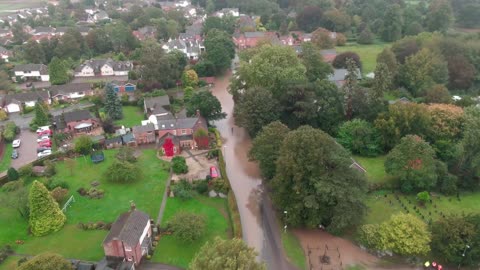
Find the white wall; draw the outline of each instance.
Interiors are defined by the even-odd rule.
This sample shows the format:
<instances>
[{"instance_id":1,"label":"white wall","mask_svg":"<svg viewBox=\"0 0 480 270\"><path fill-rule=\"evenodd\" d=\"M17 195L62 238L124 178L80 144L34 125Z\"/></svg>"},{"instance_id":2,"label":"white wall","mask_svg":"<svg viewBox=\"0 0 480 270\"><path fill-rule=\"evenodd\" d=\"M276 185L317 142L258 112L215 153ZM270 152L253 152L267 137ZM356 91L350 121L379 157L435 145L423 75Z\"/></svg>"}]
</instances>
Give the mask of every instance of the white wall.
<instances>
[{"instance_id":1,"label":"white wall","mask_svg":"<svg viewBox=\"0 0 480 270\"><path fill-rule=\"evenodd\" d=\"M20 106L17 104L8 104L5 108L8 113L20 112Z\"/></svg>"},{"instance_id":2,"label":"white wall","mask_svg":"<svg viewBox=\"0 0 480 270\"><path fill-rule=\"evenodd\" d=\"M41 81L49 81L49 75L41 75Z\"/></svg>"},{"instance_id":3,"label":"white wall","mask_svg":"<svg viewBox=\"0 0 480 270\"><path fill-rule=\"evenodd\" d=\"M128 72L128 70L124 71L114 71L114 75L117 76L124 76L128 75L129 70Z\"/></svg>"},{"instance_id":4,"label":"white wall","mask_svg":"<svg viewBox=\"0 0 480 270\"><path fill-rule=\"evenodd\" d=\"M25 102L25 106L28 107L34 107L36 103L36 101L27 101L29 102Z\"/></svg>"},{"instance_id":5,"label":"white wall","mask_svg":"<svg viewBox=\"0 0 480 270\"><path fill-rule=\"evenodd\" d=\"M109 76L114 75L114 73L112 67L108 66L109 65L105 65L101 67L101 75L104 76Z\"/></svg>"}]
</instances>

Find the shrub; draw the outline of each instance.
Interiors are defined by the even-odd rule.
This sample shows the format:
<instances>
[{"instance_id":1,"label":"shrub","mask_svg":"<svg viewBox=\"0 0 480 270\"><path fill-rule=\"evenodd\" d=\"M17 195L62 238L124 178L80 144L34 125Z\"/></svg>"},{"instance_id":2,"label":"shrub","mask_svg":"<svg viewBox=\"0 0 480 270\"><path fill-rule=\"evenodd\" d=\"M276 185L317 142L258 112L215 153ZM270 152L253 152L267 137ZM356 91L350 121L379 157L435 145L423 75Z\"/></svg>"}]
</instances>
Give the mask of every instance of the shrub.
<instances>
[{"instance_id":1,"label":"shrub","mask_svg":"<svg viewBox=\"0 0 480 270\"><path fill-rule=\"evenodd\" d=\"M8 182L1 187L1 190L5 192L10 192L15 191L22 187L23 185L22 181L10 181L12 182Z\"/></svg>"},{"instance_id":2,"label":"shrub","mask_svg":"<svg viewBox=\"0 0 480 270\"><path fill-rule=\"evenodd\" d=\"M47 160L44 162L45 170L45 176L50 177L56 174L56 168L54 162L50 161L52 160Z\"/></svg>"},{"instance_id":3,"label":"shrub","mask_svg":"<svg viewBox=\"0 0 480 270\"><path fill-rule=\"evenodd\" d=\"M15 168L11 167L10 167L7 172L7 176L9 181L13 181L18 180L19 176L19 174Z\"/></svg>"},{"instance_id":4,"label":"shrub","mask_svg":"<svg viewBox=\"0 0 480 270\"><path fill-rule=\"evenodd\" d=\"M336 36L336 45L339 46L345 46L346 42L347 42L347 39L345 35L341 33L337 33Z\"/></svg>"},{"instance_id":5,"label":"shrub","mask_svg":"<svg viewBox=\"0 0 480 270\"><path fill-rule=\"evenodd\" d=\"M194 188L198 194L204 195L208 193L208 182L204 180L199 180L201 181L196 181L194 184Z\"/></svg>"},{"instance_id":6,"label":"shrub","mask_svg":"<svg viewBox=\"0 0 480 270\"><path fill-rule=\"evenodd\" d=\"M19 175L21 176L19 177L31 177L33 174L33 166L31 165L27 165L22 167L18 170Z\"/></svg>"},{"instance_id":7,"label":"shrub","mask_svg":"<svg viewBox=\"0 0 480 270\"><path fill-rule=\"evenodd\" d=\"M44 185L37 181L34 181L30 189L29 196L30 216L29 223L33 236L41 236L58 231L62 228L66 220L66 217L59 207Z\"/></svg>"},{"instance_id":8,"label":"shrub","mask_svg":"<svg viewBox=\"0 0 480 270\"><path fill-rule=\"evenodd\" d=\"M65 188L63 189L68 189L69 187L69 183L63 180L55 179L50 181L46 185L49 190L52 190L58 187Z\"/></svg>"},{"instance_id":9,"label":"shrub","mask_svg":"<svg viewBox=\"0 0 480 270\"><path fill-rule=\"evenodd\" d=\"M75 143L74 148L76 152L81 154L83 155L87 155L91 152L93 147L93 143L91 138L87 136L79 136L75 141Z\"/></svg>"},{"instance_id":10,"label":"shrub","mask_svg":"<svg viewBox=\"0 0 480 270\"><path fill-rule=\"evenodd\" d=\"M121 147L116 155L116 158L121 161L124 161L132 163L137 161L136 157L134 155L134 149L130 147Z\"/></svg>"},{"instance_id":11,"label":"shrub","mask_svg":"<svg viewBox=\"0 0 480 270\"><path fill-rule=\"evenodd\" d=\"M19 132L17 132L17 127L14 122L7 122L4 128L3 132L3 136L6 142L11 142L15 139L15 135Z\"/></svg>"},{"instance_id":12,"label":"shrub","mask_svg":"<svg viewBox=\"0 0 480 270\"><path fill-rule=\"evenodd\" d=\"M63 188L59 187L55 187L50 193L57 203L59 203L59 204L64 201L68 194L68 189Z\"/></svg>"},{"instance_id":13,"label":"shrub","mask_svg":"<svg viewBox=\"0 0 480 270\"><path fill-rule=\"evenodd\" d=\"M220 192L224 194L227 194L228 190L229 189L228 184L224 179L220 178L215 178L217 179L213 179L210 183L211 189L217 192Z\"/></svg>"},{"instance_id":14,"label":"shrub","mask_svg":"<svg viewBox=\"0 0 480 270\"><path fill-rule=\"evenodd\" d=\"M210 150L207 155L208 160L209 159L216 158L219 156L219 150L217 149L212 149L214 150Z\"/></svg>"},{"instance_id":15,"label":"shrub","mask_svg":"<svg viewBox=\"0 0 480 270\"><path fill-rule=\"evenodd\" d=\"M345 53L338 54L333 61L332 64L334 68L347 68L347 63L346 63L348 58L351 58L355 63L358 68L361 68L361 63L360 58L358 54L354 52L343 52Z\"/></svg>"},{"instance_id":16,"label":"shrub","mask_svg":"<svg viewBox=\"0 0 480 270\"><path fill-rule=\"evenodd\" d=\"M173 186L172 189L174 193L174 195L182 200L187 200L192 198L193 197L192 192L192 185L187 181L183 179L182 180Z\"/></svg>"},{"instance_id":17,"label":"shrub","mask_svg":"<svg viewBox=\"0 0 480 270\"><path fill-rule=\"evenodd\" d=\"M187 166L185 158L180 156L177 156L172 159L172 168L174 173L177 174L184 174L188 172L188 166Z\"/></svg>"},{"instance_id":18,"label":"shrub","mask_svg":"<svg viewBox=\"0 0 480 270\"><path fill-rule=\"evenodd\" d=\"M191 213L185 212L179 212L173 216L173 217L168 223L167 227L173 231L173 236L179 240L183 242L190 243L198 239L204 235L206 226L205 218L203 216Z\"/></svg>"},{"instance_id":19,"label":"shrub","mask_svg":"<svg viewBox=\"0 0 480 270\"><path fill-rule=\"evenodd\" d=\"M374 40L374 35L367 26L359 35L357 41L357 43L362 44L372 44Z\"/></svg>"},{"instance_id":20,"label":"shrub","mask_svg":"<svg viewBox=\"0 0 480 270\"><path fill-rule=\"evenodd\" d=\"M142 172L140 168L136 164L117 160L115 160L106 171L105 174L106 179L111 182L123 183L127 183L134 182L142 178Z\"/></svg>"},{"instance_id":21,"label":"shrub","mask_svg":"<svg viewBox=\"0 0 480 270\"><path fill-rule=\"evenodd\" d=\"M428 192L426 191L422 191L424 192L419 192L416 197L417 197L417 199L421 205L423 205L430 200L430 196Z\"/></svg>"}]
</instances>

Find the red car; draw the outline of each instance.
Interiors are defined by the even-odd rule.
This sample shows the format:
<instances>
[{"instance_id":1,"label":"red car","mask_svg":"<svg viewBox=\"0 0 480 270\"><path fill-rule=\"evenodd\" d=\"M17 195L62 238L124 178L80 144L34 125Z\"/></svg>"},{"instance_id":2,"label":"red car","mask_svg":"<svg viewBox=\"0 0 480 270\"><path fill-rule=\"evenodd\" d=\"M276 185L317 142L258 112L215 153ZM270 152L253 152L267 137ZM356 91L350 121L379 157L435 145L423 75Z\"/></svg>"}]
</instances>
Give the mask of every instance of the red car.
<instances>
[{"instance_id":1,"label":"red car","mask_svg":"<svg viewBox=\"0 0 480 270\"><path fill-rule=\"evenodd\" d=\"M48 135L52 135L52 131L49 129L45 130L44 130L36 134L38 134L38 136Z\"/></svg>"},{"instance_id":2,"label":"red car","mask_svg":"<svg viewBox=\"0 0 480 270\"><path fill-rule=\"evenodd\" d=\"M46 141L42 141L38 143L38 146L41 147L51 147L52 145L51 141L49 140L44 140Z\"/></svg>"},{"instance_id":3,"label":"red car","mask_svg":"<svg viewBox=\"0 0 480 270\"><path fill-rule=\"evenodd\" d=\"M219 176L217 169L215 166L211 166L213 167L210 167L210 176L213 178L218 178Z\"/></svg>"}]
</instances>

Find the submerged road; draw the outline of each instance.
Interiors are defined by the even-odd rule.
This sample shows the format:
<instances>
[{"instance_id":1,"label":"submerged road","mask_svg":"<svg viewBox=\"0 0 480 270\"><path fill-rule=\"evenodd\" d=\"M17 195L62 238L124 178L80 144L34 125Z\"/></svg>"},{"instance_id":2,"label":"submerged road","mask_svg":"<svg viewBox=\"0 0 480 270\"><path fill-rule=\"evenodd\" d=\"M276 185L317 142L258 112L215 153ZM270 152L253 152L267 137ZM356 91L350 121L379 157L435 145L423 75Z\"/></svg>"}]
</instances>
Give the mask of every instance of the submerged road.
<instances>
[{"instance_id":1,"label":"submerged road","mask_svg":"<svg viewBox=\"0 0 480 270\"><path fill-rule=\"evenodd\" d=\"M221 134L225 142L222 150L225 157L227 173L237 200L242 225L244 241L259 253L259 258L267 264L268 269L275 270L284 270L296 269L287 260L284 254L281 241L279 228L272 205L263 191L262 184L258 167L255 163L249 161L247 155L251 145L251 141L248 135L243 128L238 127L234 125L233 111L234 103L232 97L228 92L229 81L231 76L230 74L217 79L215 85L212 89L212 93L218 98L221 103L223 111L228 114L225 119L214 122Z\"/></svg>"}]
</instances>

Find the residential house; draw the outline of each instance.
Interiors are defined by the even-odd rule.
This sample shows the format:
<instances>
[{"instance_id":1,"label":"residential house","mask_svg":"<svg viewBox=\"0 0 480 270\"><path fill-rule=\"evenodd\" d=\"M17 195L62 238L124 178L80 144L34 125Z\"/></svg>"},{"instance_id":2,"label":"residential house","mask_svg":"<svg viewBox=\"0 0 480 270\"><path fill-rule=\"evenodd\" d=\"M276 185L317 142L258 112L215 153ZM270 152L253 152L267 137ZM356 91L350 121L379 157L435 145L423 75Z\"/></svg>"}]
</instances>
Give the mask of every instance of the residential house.
<instances>
[{"instance_id":1,"label":"residential house","mask_svg":"<svg viewBox=\"0 0 480 270\"><path fill-rule=\"evenodd\" d=\"M91 21L96 22L94 23L109 21L111 20L106 12L107 11L102 10L98 10L92 17L93 18L89 19Z\"/></svg>"},{"instance_id":2,"label":"residential house","mask_svg":"<svg viewBox=\"0 0 480 270\"><path fill-rule=\"evenodd\" d=\"M103 246L106 258L117 258L129 262L133 262L137 266L141 263L142 257L147 255L151 251L152 245L152 232L150 218L147 214L136 209L134 203L129 211L120 215L117 220L113 223L109 233L103 241Z\"/></svg>"},{"instance_id":3,"label":"residential house","mask_svg":"<svg viewBox=\"0 0 480 270\"><path fill-rule=\"evenodd\" d=\"M5 97L5 104L4 109L9 113L13 113L22 111L23 107L34 107L37 102L42 101L46 104L51 104L50 96L48 91L30 91L30 92L10 94Z\"/></svg>"},{"instance_id":4,"label":"residential house","mask_svg":"<svg viewBox=\"0 0 480 270\"><path fill-rule=\"evenodd\" d=\"M241 32L248 32L255 31L257 26L256 23L251 16L245 15L241 15L238 19L236 23L237 23L237 27L240 31Z\"/></svg>"},{"instance_id":5,"label":"residential house","mask_svg":"<svg viewBox=\"0 0 480 270\"><path fill-rule=\"evenodd\" d=\"M237 48L242 49L249 48L257 46L258 43L263 40L269 40L273 42L274 43L280 43L278 36L275 32L260 32L256 31L258 32L253 32L237 33L233 35L233 40Z\"/></svg>"},{"instance_id":6,"label":"residential house","mask_svg":"<svg viewBox=\"0 0 480 270\"><path fill-rule=\"evenodd\" d=\"M58 36L62 36L71 28L69 27L59 27L55 29L55 35Z\"/></svg>"},{"instance_id":7,"label":"residential house","mask_svg":"<svg viewBox=\"0 0 480 270\"><path fill-rule=\"evenodd\" d=\"M94 59L92 60L87 60L81 65L76 68L74 76L77 77L82 77L105 76L127 76L129 71L133 69L133 63L129 61L115 61L111 59Z\"/></svg>"},{"instance_id":8,"label":"residential house","mask_svg":"<svg viewBox=\"0 0 480 270\"><path fill-rule=\"evenodd\" d=\"M155 39L156 33L157 31L155 27L151 26L144 26L146 27L139 28L139 29L132 32L132 33L139 41L143 41L147 39Z\"/></svg>"},{"instance_id":9,"label":"residential house","mask_svg":"<svg viewBox=\"0 0 480 270\"><path fill-rule=\"evenodd\" d=\"M133 133L130 132L122 135L121 134L122 141L124 145L129 146L136 146L136 141Z\"/></svg>"},{"instance_id":10,"label":"residential house","mask_svg":"<svg viewBox=\"0 0 480 270\"><path fill-rule=\"evenodd\" d=\"M173 39L175 40L171 40L163 45L162 47L167 53L170 52L174 50L178 50L182 52L186 55L188 59L192 60L196 60L199 58L200 54L204 52L205 48L203 42L197 41L198 40L188 41L184 41L180 39Z\"/></svg>"},{"instance_id":11,"label":"residential house","mask_svg":"<svg viewBox=\"0 0 480 270\"><path fill-rule=\"evenodd\" d=\"M344 85L346 76L348 75L348 73L347 69L334 69L332 74L329 75L328 80L336 84L338 86L336 87L341 87ZM357 77L360 81L362 79L362 75L360 70L361 69L357 68Z\"/></svg>"},{"instance_id":12,"label":"residential house","mask_svg":"<svg viewBox=\"0 0 480 270\"><path fill-rule=\"evenodd\" d=\"M155 116L160 116L168 114L170 110L170 101L168 95L163 95L165 96L161 96L146 98L144 100L144 113L148 116L154 115Z\"/></svg>"},{"instance_id":13,"label":"residential house","mask_svg":"<svg viewBox=\"0 0 480 270\"><path fill-rule=\"evenodd\" d=\"M42 64L26 64L22 65L16 65L13 69L15 77L19 77L23 79L31 79L43 81L49 81L48 67L46 65Z\"/></svg>"},{"instance_id":14,"label":"residential house","mask_svg":"<svg viewBox=\"0 0 480 270\"><path fill-rule=\"evenodd\" d=\"M120 95L126 94L131 95L133 95L136 89L136 84L132 81L128 81L124 82L120 81L112 81L111 83L113 86L116 93Z\"/></svg>"},{"instance_id":15,"label":"residential house","mask_svg":"<svg viewBox=\"0 0 480 270\"><path fill-rule=\"evenodd\" d=\"M9 62L9 57L12 56L12 52L9 50L1 46L0 47L0 58L4 60L5 62Z\"/></svg>"},{"instance_id":16,"label":"residential house","mask_svg":"<svg viewBox=\"0 0 480 270\"><path fill-rule=\"evenodd\" d=\"M324 61L328 63L332 63L337 55L337 53L335 49L326 49L324 50L320 50L320 52Z\"/></svg>"},{"instance_id":17,"label":"residential house","mask_svg":"<svg viewBox=\"0 0 480 270\"><path fill-rule=\"evenodd\" d=\"M153 143L156 141L155 132L155 127L153 124L149 123L145 125L135 126L132 129L133 134L137 145Z\"/></svg>"},{"instance_id":18,"label":"residential house","mask_svg":"<svg viewBox=\"0 0 480 270\"><path fill-rule=\"evenodd\" d=\"M78 26L77 29L80 33L81 35L85 37L85 35L86 37L91 29L90 27L80 26Z\"/></svg>"},{"instance_id":19,"label":"residential house","mask_svg":"<svg viewBox=\"0 0 480 270\"><path fill-rule=\"evenodd\" d=\"M84 97L93 95L94 91L92 90L92 86L88 83L70 83L63 85L54 85L50 87L50 94L52 99L57 101L62 100L70 100L79 99Z\"/></svg>"},{"instance_id":20,"label":"residential house","mask_svg":"<svg viewBox=\"0 0 480 270\"><path fill-rule=\"evenodd\" d=\"M239 9L237 8L224 8L220 10L215 12L214 15L214 16L222 18L222 17L227 16L239 17L240 16Z\"/></svg>"},{"instance_id":21,"label":"residential house","mask_svg":"<svg viewBox=\"0 0 480 270\"><path fill-rule=\"evenodd\" d=\"M60 115L54 117L54 122L53 124L57 132L69 133L73 133L73 134L89 132L96 128L100 126L99 120L91 115L91 113L87 110L76 110L78 111L65 112Z\"/></svg>"},{"instance_id":22,"label":"residential house","mask_svg":"<svg viewBox=\"0 0 480 270\"><path fill-rule=\"evenodd\" d=\"M32 35L32 39L38 42L43 39L51 39L54 35L55 37L55 29L51 27L45 27L41 26L33 29L30 33Z\"/></svg>"},{"instance_id":23,"label":"residential house","mask_svg":"<svg viewBox=\"0 0 480 270\"><path fill-rule=\"evenodd\" d=\"M117 136L105 140L105 145L106 149L109 149L121 147L123 144L122 138L121 136Z\"/></svg>"}]
</instances>

